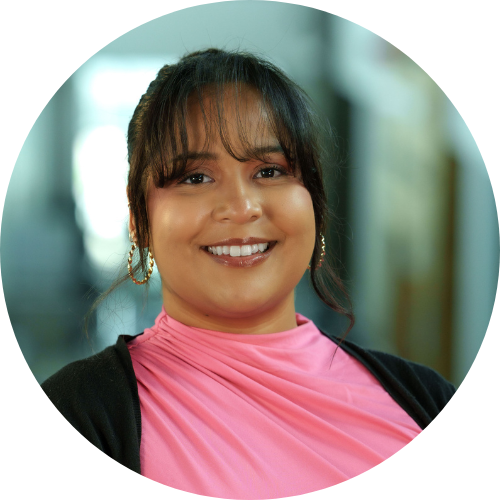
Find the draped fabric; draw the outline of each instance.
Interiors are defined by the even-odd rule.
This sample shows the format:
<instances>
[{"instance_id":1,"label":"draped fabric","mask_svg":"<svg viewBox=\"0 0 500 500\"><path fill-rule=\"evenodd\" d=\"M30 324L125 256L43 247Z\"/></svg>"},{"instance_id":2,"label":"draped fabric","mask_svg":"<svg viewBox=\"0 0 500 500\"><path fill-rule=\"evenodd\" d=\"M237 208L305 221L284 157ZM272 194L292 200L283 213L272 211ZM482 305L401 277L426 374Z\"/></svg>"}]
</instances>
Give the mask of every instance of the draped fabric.
<instances>
[{"instance_id":1,"label":"draped fabric","mask_svg":"<svg viewBox=\"0 0 500 500\"><path fill-rule=\"evenodd\" d=\"M169 486L194 493L222 498L254 499L292 496L325 488L349 479L373 467L392 455L413 439L422 430L388 394L366 368L322 334L311 321L297 313L297 328L283 332L259 335L226 333L189 327L168 316L163 308L154 326L128 344L137 381L142 415L141 469L144 476Z\"/></svg>"}]
</instances>

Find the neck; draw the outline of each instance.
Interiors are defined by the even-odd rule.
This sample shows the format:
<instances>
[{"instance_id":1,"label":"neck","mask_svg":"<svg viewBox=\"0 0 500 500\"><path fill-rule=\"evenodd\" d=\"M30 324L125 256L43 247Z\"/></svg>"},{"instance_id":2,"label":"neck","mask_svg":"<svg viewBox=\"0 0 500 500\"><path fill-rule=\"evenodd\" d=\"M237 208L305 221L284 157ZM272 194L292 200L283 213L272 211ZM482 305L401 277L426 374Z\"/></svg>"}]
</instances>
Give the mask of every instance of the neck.
<instances>
[{"instance_id":1,"label":"neck","mask_svg":"<svg viewBox=\"0 0 500 500\"><path fill-rule=\"evenodd\" d=\"M164 289L163 300L166 313L175 320L188 326L205 329L230 333L253 334L265 334L286 331L297 327L293 292L284 300L271 307L268 305L260 310L240 312L234 312L207 310L201 310L186 303L175 296L166 293Z\"/></svg>"}]
</instances>

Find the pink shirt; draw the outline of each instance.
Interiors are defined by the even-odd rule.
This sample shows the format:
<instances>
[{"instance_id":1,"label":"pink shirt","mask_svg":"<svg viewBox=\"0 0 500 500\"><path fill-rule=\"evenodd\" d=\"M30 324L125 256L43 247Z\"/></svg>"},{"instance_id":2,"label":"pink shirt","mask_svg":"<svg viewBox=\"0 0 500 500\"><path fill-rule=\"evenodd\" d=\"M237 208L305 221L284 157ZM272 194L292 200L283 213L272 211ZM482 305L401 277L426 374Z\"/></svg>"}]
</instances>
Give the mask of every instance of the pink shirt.
<instances>
[{"instance_id":1,"label":"pink shirt","mask_svg":"<svg viewBox=\"0 0 500 500\"><path fill-rule=\"evenodd\" d=\"M223 498L259 499L292 496L325 488L349 479L373 467L392 455L413 439L421 429L361 364L339 348L332 360L336 345L321 333L311 321L297 314L297 327L288 331L264 335L232 334L189 327L167 316L164 309L152 327L128 344L138 384L142 418L141 465L144 476L172 487L198 494Z\"/></svg>"}]
</instances>

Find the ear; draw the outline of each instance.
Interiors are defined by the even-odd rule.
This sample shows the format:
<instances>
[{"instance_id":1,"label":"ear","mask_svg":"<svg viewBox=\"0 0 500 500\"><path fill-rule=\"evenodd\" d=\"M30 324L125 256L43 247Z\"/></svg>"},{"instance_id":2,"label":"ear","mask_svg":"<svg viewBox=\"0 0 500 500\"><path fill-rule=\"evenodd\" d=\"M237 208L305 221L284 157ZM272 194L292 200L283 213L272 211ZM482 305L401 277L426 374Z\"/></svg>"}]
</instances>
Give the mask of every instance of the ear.
<instances>
[{"instance_id":1,"label":"ear","mask_svg":"<svg viewBox=\"0 0 500 500\"><path fill-rule=\"evenodd\" d=\"M136 222L132 212L132 210L129 203L128 207L129 211L129 217L128 228L129 234L133 242L134 241L137 245L138 243L137 239L136 241L137 236L136 229ZM145 248L149 247L149 242L147 236L146 237L146 243ZM128 187L127 190L127 199L129 199L128 196Z\"/></svg>"},{"instance_id":2,"label":"ear","mask_svg":"<svg viewBox=\"0 0 500 500\"><path fill-rule=\"evenodd\" d=\"M128 229L130 238L135 241L136 228L135 223L133 216L132 211L129 206L129 218Z\"/></svg>"},{"instance_id":3,"label":"ear","mask_svg":"<svg viewBox=\"0 0 500 500\"><path fill-rule=\"evenodd\" d=\"M136 228L135 219L134 219L130 205L130 202L128 194L128 187L127 185L126 191L128 203L129 215L128 229L130 238L135 241Z\"/></svg>"}]
</instances>

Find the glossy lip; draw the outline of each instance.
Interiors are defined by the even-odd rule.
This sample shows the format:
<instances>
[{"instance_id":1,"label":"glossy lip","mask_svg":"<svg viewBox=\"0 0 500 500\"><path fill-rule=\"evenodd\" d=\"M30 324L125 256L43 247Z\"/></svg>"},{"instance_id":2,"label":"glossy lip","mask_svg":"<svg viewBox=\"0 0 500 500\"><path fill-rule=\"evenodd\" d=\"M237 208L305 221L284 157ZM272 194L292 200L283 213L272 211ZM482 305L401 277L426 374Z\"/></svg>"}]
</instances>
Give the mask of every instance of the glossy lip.
<instances>
[{"instance_id":1,"label":"glossy lip","mask_svg":"<svg viewBox=\"0 0 500 500\"><path fill-rule=\"evenodd\" d=\"M268 259L277 242L273 241L254 238L249 238L244 240L238 239L228 239L223 242L219 242L219 243L201 247L205 254L212 258L215 262L228 267L243 268L253 267L262 263ZM239 246L247 244L267 243L268 241L270 244L267 250L262 253L259 252L255 254L248 256L232 257L228 255L215 255L209 252L207 248L209 246ZM241 241L245 241L245 243L240 243Z\"/></svg>"}]
</instances>

